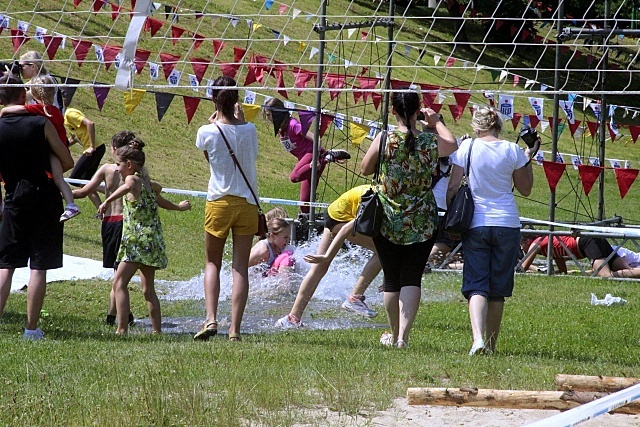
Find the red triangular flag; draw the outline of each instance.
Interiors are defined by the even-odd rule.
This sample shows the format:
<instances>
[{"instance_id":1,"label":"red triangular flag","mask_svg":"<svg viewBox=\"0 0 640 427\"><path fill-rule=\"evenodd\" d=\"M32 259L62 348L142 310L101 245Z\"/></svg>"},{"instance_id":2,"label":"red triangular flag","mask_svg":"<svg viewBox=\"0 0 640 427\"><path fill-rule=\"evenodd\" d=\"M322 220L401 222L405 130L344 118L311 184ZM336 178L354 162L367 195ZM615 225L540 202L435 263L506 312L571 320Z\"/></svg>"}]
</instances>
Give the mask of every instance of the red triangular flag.
<instances>
[{"instance_id":1,"label":"red triangular flag","mask_svg":"<svg viewBox=\"0 0 640 427\"><path fill-rule=\"evenodd\" d=\"M223 42L224 41L213 39L212 42L213 43L214 57L218 55L225 45Z\"/></svg>"},{"instance_id":2,"label":"red triangular flag","mask_svg":"<svg viewBox=\"0 0 640 427\"><path fill-rule=\"evenodd\" d=\"M188 96L184 96L183 98L185 109L186 115L187 113L188 123L190 123L197 109L200 102L200 98L197 98Z\"/></svg>"},{"instance_id":3,"label":"red triangular flag","mask_svg":"<svg viewBox=\"0 0 640 427\"><path fill-rule=\"evenodd\" d=\"M612 142L615 141L615 140L618 135L612 128L610 123L607 123L607 126L609 130L610 135Z\"/></svg>"},{"instance_id":4,"label":"red triangular flag","mask_svg":"<svg viewBox=\"0 0 640 427\"><path fill-rule=\"evenodd\" d=\"M224 63L219 64L219 65L223 75L227 77L234 78L235 80L235 77L240 66L240 64Z\"/></svg>"},{"instance_id":5,"label":"red triangular flag","mask_svg":"<svg viewBox=\"0 0 640 427\"><path fill-rule=\"evenodd\" d=\"M630 187L638 176L639 170L635 169L631 169L615 168L614 170L620 193L622 199L625 197Z\"/></svg>"},{"instance_id":6,"label":"red triangular flag","mask_svg":"<svg viewBox=\"0 0 640 427\"><path fill-rule=\"evenodd\" d=\"M452 67L456 61L456 58L452 57L448 57L445 63L445 67Z\"/></svg>"},{"instance_id":7,"label":"red triangular flag","mask_svg":"<svg viewBox=\"0 0 640 427\"><path fill-rule=\"evenodd\" d=\"M72 43L74 47L74 53L79 66L81 66L87 55L89 51L92 46L92 42L81 40L71 39Z\"/></svg>"},{"instance_id":8,"label":"red triangular flag","mask_svg":"<svg viewBox=\"0 0 640 427\"><path fill-rule=\"evenodd\" d=\"M429 107L432 109L437 113L439 113L442 108L443 104L440 104L434 103Z\"/></svg>"},{"instance_id":9,"label":"red triangular flag","mask_svg":"<svg viewBox=\"0 0 640 427\"><path fill-rule=\"evenodd\" d=\"M361 32L361 41L366 41L368 34L368 32L362 31Z\"/></svg>"},{"instance_id":10,"label":"red triangular flag","mask_svg":"<svg viewBox=\"0 0 640 427\"><path fill-rule=\"evenodd\" d=\"M244 83L244 86L247 86L254 82L258 81L256 74L256 68L254 64L252 64L247 67L247 72Z\"/></svg>"},{"instance_id":11,"label":"red triangular flag","mask_svg":"<svg viewBox=\"0 0 640 427\"><path fill-rule=\"evenodd\" d=\"M553 132L556 124L559 124L563 121L559 117L556 123L554 123L553 117L548 117L549 124L549 128L550 126L552 132Z\"/></svg>"},{"instance_id":12,"label":"red triangular flag","mask_svg":"<svg viewBox=\"0 0 640 427\"><path fill-rule=\"evenodd\" d=\"M465 108L470 98L471 94L467 92L454 92L453 94L457 104L458 105L463 109Z\"/></svg>"},{"instance_id":13,"label":"red triangular flag","mask_svg":"<svg viewBox=\"0 0 640 427\"><path fill-rule=\"evenodd\" d=\"M516 130L517 127L522 117L522 114L520 113L513 113L513 118L511 119L514 130Z\"/></svg>"},{"instance_id":14,"label":"red triangular flag","mask_svg":"<svg viewBox=\"0 0 640 427\"><path fill-rule=\"evenodd\" d=\"M359 76L357 79L358 79L360 86L361 89L374 89L377 85L380 79L376 78L371 78ZM369 97L371 92L364 91L360 92L363 97L365 102L367 101Z\"/></svg>"},{"instance_id":15,"label":"red triangular flag","mask_svg":"<svg viewBox=\"0 0 640 427\"><path fill-rule=\"evenodd\" d=\"M353 90L354 102L356 105L365 93L359 90Z\"/></svg>"},{"instance_id":16,"label":"red triangular flag","mask_svg":"<svg viewBox=\"0 0 640 427\"><path fill-rule=\"evenodd\" d=\"M629 125L629 130L633 141L635 144L638 137L640 134L640 126L634 125Z\"/></svg>"},{"instance_id":17,"label":"red triangular flag","mask_svg":"<svg viewBox=\"0 0 640 427\"><path fill-rule=\"evenodd\" d=\"M195 51L198 49L204 40L204 36L201 35L196 33L193 37L194 40L193 49Z\"/></svg>"},{"instance_id":18,"label":"red triangular flag","mask_svg":"<svg viewBox=\"0 0 640 427\"><path fill-rule=\"evenodd\" d=\"M161 63L166 79L168 80L169 76L175 67L177 63L180 58L180 56L167 53L160 53L160 57Z\"/></svg>"},{"instance_id":19,"label":"red triangular flag","mask_svg":"<svg viewBox=\"0 0 640 427\"><path fill-rule=\"evenodd\" d=\"M98 87L94 86L93 88L96 99L98 105L99 111L102 111L103 106L108 94L111 88L107 87Z\"/></svg>"},{"instance_id":20,"label":"red triangular flag","mask_svg":"<svg viewBox=\"0 0 640 427\"><path fill-rule=\"evenodd\" d=\"M276 72L277 78L276 88L284 88L285 86L284 78L284 74L283 70L277 70ZM277 92L281 95L286 99L288 99L288 94L285 89L281 89Z\"/></svg>"},{"instance_id":21,"label":"red triangular flag","mask_svg":"<svg viewBox=\"0 0 640 427\"><path fill-rule=\"evenodd\" d=\"M496 30L499 30L504 23L504 21L498 19L498 20L495 21L495 26Z\"/></svg>"},{"instance_id":22,"label":"red triangular flag","mask_svg":"<svg viewBox=\"0 0 640 427\"><path fill-rule=\"evenodd\" d=\"M114 46L102 45L103 52L103 56L105 68L108 70L115 61L116 57L122 48L119 46Z\"/></svg>"},{"instance_id":23,"label":"red triangular flag","mask_svg":"<svg viewBox=\"0 0 640 427\"><path fill-rule=\"evenodd\" d=\"M321 114L321 120L319 133L321 138L323 137L329 125L333 122L334 118L335 117L327 114Z\"/></svg>"},{"instance_id":24,"label":"red triangular flag","mask_svg":"<svg viewBox=\"0 0 640 427\"><path fill-rule=\"evenodd\" d=\"M328 75L325 77L325 81L330 88L335 89L342 89L345 85L345 79L343 76L333 75ZM330 97L332 101L339 95L340 91L330 91Z\"/></svg>"},{"instance_id":25,"label":"red triangular flag","mask_svg":"<svg viewBox=\"0 0 640 427\"><path fill-rule=\"evenodd\" d=\"M242 60L244 57L246 53L246 49L238 48L239 47L235 47L233 48L234 52L234 62L238 63L242 62Z\"/></svg>"},{"instance_id":26,"label":"red triangular flag","mask_svg":"<svg viewBox=\"0 0 640 427\"><path fill-rule=\"evenodd\" d=\"M587 197L593 186L593 185L600 175L604 168L596 166L588 165L578 165L578 170L580 178L582 182L583 189Z\"/></svg>"},{"instance_id":27,"label":"red triangular flag","mask_svg":"<svg viewBox=\"0 0 640 427\"><path fill-rule=\"evenodd\" d=\"M118 15L119 14L121 9L120 6L114 3L110 3L112 11L111 16L112 20L113 20L117 19Z\"/></svg>"},{"instance_id":28,"label":"red triangular flag","mask_svg":"<svg viewBox=\"0 0 640 427\"><path fill-rule=\"evenodd\" d=\"M455 122L461 117L464 111L464 108L459 105L448 105L449 108L453 118Z\"/></svg>"},{"instance_id":29,"label":"red triangular flag","mask_svg":"<svg viewBox=\"0 0 640 427\"><path fill-rule=\"evenodd\" d=\"M301 89L305 89L307 85L310 80L314 75L313 72L300 69L298 69L296 75L295 73L295 78L294 87ZM302 91L298 91L299 96L301 93L302 95Z\"/></svg>"},{"instance_id":30,"label":"red triangular flag","mask_svg":"<svg viewBox=\"0 0 640 427\"><path fill-rule=\"evenodd\" d=\"M45 43L45 49L50 60L54 59L58 49L64 37L58 36L53 36L43 35L44 45Z\"/></svg>"},{"instance_id":31,"label":"red triangular flag","mask_svg":"<svg viewBox=\"0 0 640 427\"><path fill-rule=\"evenodd\" d=\"M532 128L536 128L540 121L536 115L529 115L529 119L530 125Z\"/></svg>"},{"instance_id":32,"label":"red triangular flag","mask_svg":"<svg viewBox=\"0 0 640 427\"><path fill-rule=\"evenodd\" d=\"M138 74L140 74L146 64L151 52L147 50L140 49L136 49L134 57L134 61L137 73Z\"/></svg>"},{"instance_id":33,"label":"red triangular flag","mask_svg":"<svg viewBox=\"0 0 640 427\"><path fill-rule=\"evenodd\" d=\"M78 8L77 7L81 2L83 0L74 0L73 5L74 3L74 8Z\"/></svg>"},{"instance_id":34,"label":"red triangular flag","mask_svg":"<svg viewBox=\"0 0 640 427\"><path fill-rule=\"evenodd\" d=\"M517 26L511 25L510 31L511 35L512 38L515 35L518 30Z\"/></svg>"},{"instance_id":35,"label":"red triangular flag","mask_svg":"<svg viewBox=\"0 0 640 427\"><path fill-rule=\"evenodd\" d=\"M195 13L195 19L197 20L203 17L204 15L204 13L197 11Z\"/></svg>"},{"instance_id":36,"label":"red triangular flag","mask_svg":"<svg viewBox=\"0 0 640 427\"><path fill-rule=\"evenodd\" d=\"M531 32L529 30L525 29L523 29L521 36L522 41L526 41L531 34Z\"/></svg>"},{"instance_id":37,"label":"red triangular flag","mask_svg":"<svg viewBox=\"0 0 640 427\"><path fill-rule=\"evenodd\" d=\"M595 122L587 121L587 125L592 136L593 137L595 137L597 132L598 124L599 123Z\"/></svg>"},{"instance_id":38,"label":"red triangular flag","mask_svg":"<svg viewBox=\"0 0 640 427\"><path fill-rule=\"evenodd\" d=\"M204 58L190 58L190 62L199 83L201 82L207 69L209 65L209 61Z\"/></svg>"},{"instance_id":39,"label":"red triangular flag","mask_svg":"<svg viewBox=\"0 0 640 427\"><path fill-rule=\"evenodd\" d=\"M566 166L564 163L560 163L547 161L543 161L543 167L549 186L552 191L555 191L557 184L562 176L565 170Z\"/></svg>"},{"instance_id":40,"label":"red triangular flag","mask_svg":"<svg viewBox=\"0 0 640 427\"><path fill-rule=\"evenodd\" d=\"M575 132L581 123L581 121L576 119L574 119L574 123L573 124L569 122L569 129L570 127L572 137L574 136Z\"/></svg>"},{"instance_id":41,"label":"red triangular flag","mask_svg":"<svg viewBox=\"0 0 640 427\"><path fill-rule=\"evenodd\" d=\"M432 108L432 104L433 106L435 102L435 97L436 93L434 92L422 92L423 100L424 105L429 108Z\"/></svg>"},{"instance_id":42,"label":"red triangular flag","mask_svg":"<svg viewBox=\"0 0 640 427\"><path fill-rule=\"evenodd\" d=\"M15 29L10 29L14 51L14 53L18 51L22 45L28 41L29 39L30 38L25 36L23 31Z\"/></svg>"},{"instance_id":43,"label":"red triangular flag","mask_svg":"<svg viewBox=\"0 0 640 427\"><path fill-rule=\"evenodd\" d=\"M145 22L145 31L150 30L151 36L153 37L160 29L163 25L164 22L157 19L148 16Z\"/></svg>"},{"instance_id":44,"label":"red triangular flag","mask_svg":"<svg viewBox=\"0 0 640 427\"><path fill-rule=\"evenodd\" d=\"M377 93L373 92L372 94L371 92L372 100L372 101L376 110L377 111L382 100L382 95L379 93Z\"/></svg>"},{"instance_id":45,"label":"red triangular flag","mask_svg":"<svg viewBox=\"0 0 640 427\"><path fill-rule=\"evenodd\" d=\"M172 43L175 45L180 37L181 37L185 30L185 29L173 25L171 26L172 38Z\"/></svg>"},{"instance_id":46,"label":"red triangular flag","mask_svg":"<svg viewBox=\"0 0 640 427\"><path fill-rule=\"evenodd\" d=\"M94 0L93 5L93 12L96 13L100 11L100 10L103 6L105 2L104 0Z\"/></svg>"}]
</instances>

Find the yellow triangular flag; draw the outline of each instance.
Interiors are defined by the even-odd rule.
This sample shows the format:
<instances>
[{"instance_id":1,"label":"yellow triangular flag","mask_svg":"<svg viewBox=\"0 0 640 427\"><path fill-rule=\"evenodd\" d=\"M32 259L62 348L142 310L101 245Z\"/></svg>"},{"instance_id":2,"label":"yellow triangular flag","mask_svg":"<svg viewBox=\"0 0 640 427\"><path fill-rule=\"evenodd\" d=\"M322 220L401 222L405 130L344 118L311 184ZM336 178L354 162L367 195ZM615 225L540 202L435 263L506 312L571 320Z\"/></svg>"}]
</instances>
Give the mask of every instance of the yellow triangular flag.
<instances>
[{"instance_id":1,"label":"yellow triangular flag","mask_svg":"<svg viewBox=\"0 0 640 427\"><path fill-rule=\"evenodd\" d=\"M299 41L299 46L298 50L301 52L303 52L305 50L307 43Z\"/></svg>"},{"instance_id":2,"label":"yellow triangular flag","mask_svg":"<svg viewBox=\"0 0 640 427\"><path fill-rule=\"evenodd\" d=\"M124 100L126 112L127 114L131 115L142 99L147 90L136 89L132 89L132 90L124 92Z\"/></svg>"},{"instance_id":3,"label":"yellow triangular flag","mask_svg":"<svg viewBox=\"0 0 640 427\"><path fill-rule=\"evenodd\" d=\"M262 24L254 23L253 26L253 31L255 31L263 26Z\"/></svg>"},{"instance_id":4,"label":"yellow triangular flag","mask_svg":"<svg viewBox=\"0 0 640 427\"><path fill-rule=\"evenodd\" d=\"M350 135L351 143L355 146L359 146L370 131L370 127L357 123L351 122L349 123Z\"/></svg>"},{"instance_id":5,"label":"yellow triangular flag","mask_svg":"<svg viewBox=\"0 0 640 427\"><path fill-rule=\"evenodd\" d=\"M242 105L244 113L245 120L248 122L253 122L256 116L260 110L261 106L253 104L249 104L243 103Z\"/></svg>"}]
</instances>

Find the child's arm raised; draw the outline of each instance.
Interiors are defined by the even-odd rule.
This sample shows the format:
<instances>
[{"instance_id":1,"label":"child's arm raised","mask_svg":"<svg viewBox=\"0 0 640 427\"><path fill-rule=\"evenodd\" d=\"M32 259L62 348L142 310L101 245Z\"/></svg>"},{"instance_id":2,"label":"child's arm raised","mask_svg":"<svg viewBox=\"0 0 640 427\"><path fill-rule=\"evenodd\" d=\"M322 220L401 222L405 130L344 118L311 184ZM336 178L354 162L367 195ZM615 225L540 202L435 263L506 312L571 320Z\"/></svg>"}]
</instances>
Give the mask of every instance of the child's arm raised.
<instances>
[{"instance_id":1,"label":"child's arm raised","mask_svg":"<svg viewBox=\"0 0 640 427\"><path fill-rule=\"evenodd\" d=\"M104 191L103 183L105 179L105 169L111 167L115 167L111 164L105 164L99 168L90 181L81 188L72 191L74 199L82 198L86 197L97 190Z\"/></svg>"},{"instance_id":2,"label":"child's arm raised","mask_svg":"<svg viewBox=\"0 0 640 427\"><path fill-rule=\"evenodd\" d=\"M8 114L15 114L20 115L29 114L25 106L21 105L14 105L10 106L7 106L3 108L0 112L0 117L1 117Z\"/></svg>"},{"instance_id":3,"label":"child's arm raised","mask_svg":"<svg viewBox=\"0 0 640 427\"><path fill-rule=\"evenodd\" d=\"M321 255L308 254L304 256L304 260L309 263L330 263L336 255L344 242L352 231L353 227L354 220L352 220L343 225L342 227L335 236L325 254Z\"/></svg>"},{"instance_id":4,"label":"child's arm raised","mask_svg":"<svg viewBox=\"0 0 640 427\"><path fill-rule=\"evenodd\" d=\"M105 213L109 204L113 201L122 197L128 193L134 191L138 187L142 185L140 178L134 175L128 175L125 179L122 185L121 185L98 207L98 213L101 214Z\"/></svg>"},{"instance_id":5,"label":"child's arm raised","mask_svg":"<svg viewBox=\"0 0 640 427\"><path fill-rule=\"evenodd\" d=\"M190 210L192 206L188 200L184 200L176 204L165 198L161 194L162 186L157 182L152 180L151 185L156 197L156 201L159 207L168 210L174 210L183 211Z\"/></svg>"}]
</instances>

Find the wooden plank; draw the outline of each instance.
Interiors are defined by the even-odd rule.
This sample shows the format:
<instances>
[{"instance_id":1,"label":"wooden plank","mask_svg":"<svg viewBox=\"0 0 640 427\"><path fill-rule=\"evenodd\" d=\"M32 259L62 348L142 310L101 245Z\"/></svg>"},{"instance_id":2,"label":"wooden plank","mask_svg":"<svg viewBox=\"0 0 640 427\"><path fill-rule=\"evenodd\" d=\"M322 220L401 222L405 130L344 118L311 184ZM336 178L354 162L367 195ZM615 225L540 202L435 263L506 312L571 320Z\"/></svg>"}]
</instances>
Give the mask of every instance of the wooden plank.
<instances>
[{"instance_id":1,"label":"wooden plank","mask_svg":"<svg viewBox=\"0 0 640 427\"><path fill-rule=\"evenodd\" d=\"M599 376L569 375L567 374L556 374L556 385L558 390L592 391L593 392L604 392L613 393L640 383L640 378L617 377Z\"/></svg>"}]
</instances>

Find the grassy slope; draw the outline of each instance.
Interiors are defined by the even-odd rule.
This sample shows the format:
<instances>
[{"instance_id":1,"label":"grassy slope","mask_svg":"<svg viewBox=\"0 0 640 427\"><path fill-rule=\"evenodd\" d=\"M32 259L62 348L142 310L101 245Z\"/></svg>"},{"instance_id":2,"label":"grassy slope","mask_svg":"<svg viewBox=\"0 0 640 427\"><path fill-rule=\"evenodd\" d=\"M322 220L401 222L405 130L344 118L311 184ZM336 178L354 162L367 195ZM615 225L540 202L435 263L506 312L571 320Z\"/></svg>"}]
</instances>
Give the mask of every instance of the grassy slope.
<instances>
[{"instance_id":1,"label":"grassy slope","mask_svg":"<svg viewBox=\"0 0 640 427\"><path fill-rule=\"evenodd\" d=\"M0 342L4 348L0 371L0 425L212 425L242 425L246 419L262 425L290 425L307 417L306 411L319 405L351 415L387 407L391 399L403 395L407 386L468 386L523 389L554 389L553 376L558 372L588 374L636 376L640 353L637 344L636 317L637 284L574 278L517 277L516 296L508 304L499 354L491 358L467 358L470 337L465 305L460 300L458 275L432 275L425 278L425 289L432 300L419 312L409 352L388 351L375 346L380 330L369 330L272 334L247 337L240 347L218 338L208 345L193 345L188 336L135 336L121 341L99 323L104 311L106 284L93 281L65 282L49 286L43 322L49 341L35 345L17 340L24 322L25 298L22 294L13 295L0 325ZM148 94L132 116L125 115L120 93L112 91L102 112L98 112L91 89L79 89L72 103L98 123L98 137L105 142L117 129L134 129L149 145L149 168L153 176L168 187L204 190L208 176L207 166L193 145L198 125L205 122L212 109L211 103L203 101L191 124L187 126L181 99L177 97L162 122L157 122L153 98ZM188 213L162 212L171 265L157 276L171 279L192 277L202 269L202 200L194 200L194 209ZM266 123L257 120L260 142L259 175L263 196L297 198L297 187L288 183L287 175L295 160L282 152ZM85 213L66 225L65 249L68 253L100 258L99 226L91 217L92 206L86 201L82 206ZM546 218L548 189L540 168L536 168L535 195L529 200L520 199L522 215ZM588 292L611 293L629 299L629 305L619 308L589 307ZM199 303L163 303L164 316L198 316L203 312ZM607 214L635 211L635 203L621 204L615 184L608 183ZM58 63L53 68L57 73L91 79L96 72L88 62L80 69L74 64ZM404 68L394 78L412 80L416 71L418 81L440 83L443 76ZM609 143L609 157L637 160L638 156L627 147ZM58 24L76 34L87 17L77 16ZM300 19L290 22L289 34L307 34L309 24ZM32 24L51 28L58 18L52 14L36 16ZM132 292L133 311L142 314L146 308L138 290ZM276 57L287 62L299 57L296 51L278 51ZM457 134L468 132L468 116L452 127ZM295 6L313 12L317 2L298 1ZM407 23L409 37L421 38L417 24ZM331 11L345 11L347 1L331 1ZM243 2L234 13L255 10L255 2ZM433 37L450 38L444 27L435 26ZM36 1L12 2L11 6L27 10ZM100 34L111 24L107 16L101 25L91 23ZM561 143L562 151L575 152L565 134ZM265 52L269 44L254 42L250 49ZM52 1L39 1L39 10L54 9ZM114 72L101 72L99 80L113 81ZM449 80L464 77L461 70L450 70ZM0 45L4 52L12 52L7 39L1 38ZM313 105L313 94L305 94L300 102ZM632 186L626 201L637 199L637 189ZM112 36L123 36L126 27L120 26ZM353 6L363 12L369 2ZM201 7L205 1L192 1L193 8ZM403 59L394 57L394 64L403 65ZM325 140L340 143L340 136ZM487 87L493 84L486 72ZM179 47L166 49L176 54ZM507 128L506 137L515 137ZM350 146L355 158L360 154Z\"/></svg>"}]
</instances>

